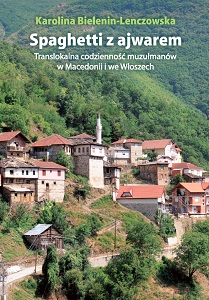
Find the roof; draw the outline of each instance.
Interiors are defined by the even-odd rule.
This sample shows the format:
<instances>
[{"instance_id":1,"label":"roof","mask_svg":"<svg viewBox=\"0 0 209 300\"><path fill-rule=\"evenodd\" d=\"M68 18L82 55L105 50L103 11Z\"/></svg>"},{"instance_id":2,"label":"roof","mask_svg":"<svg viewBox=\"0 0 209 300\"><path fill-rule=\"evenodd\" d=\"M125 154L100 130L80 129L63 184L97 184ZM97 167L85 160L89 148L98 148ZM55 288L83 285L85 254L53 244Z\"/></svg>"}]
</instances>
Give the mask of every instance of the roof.
<instances>
[{"instance_id":1,"label":"roof","mask_svg":"<svg viewBox=\"0 0 209 300\"><path fill-rule=\"evenodd\" d=\"M205 191L209 186L209 182L202 182L202 187Z\"/></svg>"},{"instance_id":2,"label":"roof","mask_svg":"<svg viewBox=\"0 0 209 300\"><path fill-rule=\"evenodd\" d=\"M9 141L14 138L18 135L20 134L27 143L31 143L31 141L24 135L23 134L21 131L12 131L10 132L4 132L0 133L0 142L5 142Z\"/></svg>"},{"instance_id":3,"label":"roof","mask_svg":"<svg viewBox=\"0 0 209 300\"><path fill-rule=\"evenodd\" d=\"M34 159L33 163L36 167L40 168L49 169L65 169L67 168L54 162L42 161L37 161L39 160L35 161Z\"/></svg>"},{"instance_id":4,"label":"roof","mask_svg":"<svg viewBox=\"0 0 209 300\"><path fill-rule=\"evenodd\" d=\"M19 160L15 158L2 158L0 161L0 167L5 168L33 168L35 167L34 163L30 162L26 162L21 160Z\"/></svg>"},{"instance_id":5,"label":"roof","mask_svg":"<svg viewBox=\"0 0 209 300\"><path fill-rule=\"evenodd\" d=\"M70 139L91 139L96 140L96 137L88 134L86 133L81 133L83 134L79 134L75 136L70 137Z\"/></svg>"},{"instance_id":6,"label":"roof","mask_svg":"<svg viewBox=\"0 0 209 300\"><path fill-rule=\"evenodd\" d=\"M142 143L142 141L140 140L135 139L131 138L132 139L121 139L110 144L117 145L115 144L128 143Z\"/></svg>"},{"instance_id":7,"label":"roof","mask_svg":"<svg viewBox=\"0 0 209 300\"><path fill-rule=\"evenodd\" d=\"M41 140L37 141L30 146L33 147L47 147L53 145L72 145L72 144L69 140L65 138L60 135L56 134L54 134L52 135L47 137Z\"/></svg>"},{"instance_id":8,"label":"roof","mask_svg":"<svg viewBox=\"0 0 209 300\"><path fill-rule=\"evenodd\" d=\"M188 182L180 182L174 189L177 187L177 188L182 187L189 191L189 192L194 193L204 193L203 186L202 188L202 183L198 182L186 183Z\"/></svg>"},{"instance_id":9,"label":"roof","mask_svg":"<svg viewBox=\"0 0 209 300\"><path fill-rule=\"evenodd\" d=\"M199 170L203 170L202 168L191 163L187 162L183 162L181 163L173 163L172 165L172 169L178 169L176 170L183 169L192 169Z\"/></svg>"},{"instance_id":10,"label":"roof","mask_svg":"<svg viewBox=\"0 0 209 300\"><path fill-rule=\"evenodd\" d=\"M173 144L172 139L161 139L159 140L147 140L142 143L142 148L143 150L148 149L163 149L169 144L172 142Z\"/></svg>"},{"instance_id":11,"label":"roof","mask_svg":"<svg viewBox=\"0 0 209 300\"><path fill-rule=\"evenodd\" d=\"M24 234L25 237L25 235L32 236L34 235L34 236L38 235L42 233L52 226L52 224L39 224L37 225L33 228Z\"/></svg>"},{"instance_id":12,"label":"roof","mask_svg":"<svg viewBox=\"0 0 209 300\"><path fill-rule=\"evenodd\" d=\"M164 193L164 195L166 194L165 187L162 185L143 185L135 186L131 185L133 186L120 186L117 197L117 199L141 199L148 199L153 198L151 199L161 198ZM131 195L129 196L121 196L125 193Z\"/></svg>"},{"instance_id":13,"label":"roof","mask_svg":"<svg viewBox=\"0 0 209 300\"><path fill-rule=\"evenodd\" d=\"M4 185L4 188L10 191L17 192L23 192L21 193L26 192L30 192L34 191L34 189L30 189L25 187L16 186L14 185L8 186L10 185Z\"/></svg>"},{"instance_id":14,"label":"roof","mask_svg":"<svg viewBox=\"0 0 209 300\"><path fill-rule=\"evenodd\" d=\"M117 146L115 147L109 147L109 150L118 151L128 151L129 153L130 149L128 148L126 148Z\"/></svg>"}]
</instances>

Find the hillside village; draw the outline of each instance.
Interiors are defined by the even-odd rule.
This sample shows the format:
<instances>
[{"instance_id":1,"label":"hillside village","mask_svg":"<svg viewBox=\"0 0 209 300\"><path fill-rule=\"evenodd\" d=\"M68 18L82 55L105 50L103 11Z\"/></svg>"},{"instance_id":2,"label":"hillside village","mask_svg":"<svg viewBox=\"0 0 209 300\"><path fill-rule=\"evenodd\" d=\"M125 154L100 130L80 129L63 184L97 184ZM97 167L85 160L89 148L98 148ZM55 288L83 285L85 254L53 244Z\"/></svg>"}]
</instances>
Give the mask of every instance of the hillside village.
<instances>
[{"instance_id":1,"label":"hillside village","mask_svg":"<svg viewBox=\"0 0 209 300\"><path fill-rule=\"evenodd\" d=\"M1 186L2 197L7 200L11 207L21 202L32 207L36 203L41 203L48 199L57 202L62 202L65 194L65 179L66 167L56 163L57 154L61 151L73 159L74 173L88 178L90 184L93 188L102 189L107 185L111 186L113 200L130 209L138 211L153 221L157 208L164 212L170 212L178 215L195 217L206 216L209 212L209 185L203 169L188 162L182 162L182 151L172 139L152 140L141 141L133 138L116 140L108 147L102 143L102 126L99 112L96 127L96 137L83 133L67 138L54 134L33 143L20 131L2 132L0 136L0 154L2 158L0 162ZM130 184L120 185L120 176L123 169L129 167L134 167L145 184ZM171 179L177 175L181 175L185 182L179 182L171 191L170 198L167 194L166 188L170 183Z\"/></svg>"}]
</instances>

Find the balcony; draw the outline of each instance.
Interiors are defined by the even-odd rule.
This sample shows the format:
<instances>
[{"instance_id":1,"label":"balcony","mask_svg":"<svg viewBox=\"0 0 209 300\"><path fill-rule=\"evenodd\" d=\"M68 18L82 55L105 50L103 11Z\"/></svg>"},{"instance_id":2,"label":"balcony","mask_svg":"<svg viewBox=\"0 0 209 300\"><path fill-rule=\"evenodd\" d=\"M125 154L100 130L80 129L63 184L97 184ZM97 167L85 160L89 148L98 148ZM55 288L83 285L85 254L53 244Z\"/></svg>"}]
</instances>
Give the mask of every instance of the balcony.
<instances>
[{"instance_id":1,"label":"balcony","mask_svg":"<svg viewBox=\"0 0 209 300\"><path fill-rule=\"evenodd\" d=\"M14 151L19 152L25 152L29 151L29 148L27 147L13 146L7 146L7 151L10 152L16 152Z\"/></svg>"}]
</instances>

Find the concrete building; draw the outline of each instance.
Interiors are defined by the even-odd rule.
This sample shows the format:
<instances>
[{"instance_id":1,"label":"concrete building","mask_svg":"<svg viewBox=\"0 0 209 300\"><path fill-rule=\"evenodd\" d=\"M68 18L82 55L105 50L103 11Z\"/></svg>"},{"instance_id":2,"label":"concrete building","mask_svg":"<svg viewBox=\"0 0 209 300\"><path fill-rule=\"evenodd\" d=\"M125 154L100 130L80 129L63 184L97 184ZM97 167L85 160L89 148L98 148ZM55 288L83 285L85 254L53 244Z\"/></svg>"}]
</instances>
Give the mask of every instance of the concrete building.
<instances>
[{"instance_id":1,"label":"concrete building","mask_svg":"<svg viewBox=\"0 0 209 300\"><path fill-rule=\"evenodd\" d=\"M156 213L157 209L162 209L160 210L165 211L165 205L166 191L164 186L156 185L127 185L125 186L120 186L120 188L117 194L116 198L117 202L118 202L127 208L131 209L132 210L138 211L145 215L145 216L151 220L154 220L154 217Z\"/></svg>"},{"instance_id":2,"label":"concrete building","mask_svg":"<svg viewBox=\"0 0 209 300\"><path fill-rule=\"evenodd\" d=\"M186 214L190 216L205 216L208 211L209 211L209 204L206 204L206 192L208 188L208 184L205 185L199 182L194 182L190 183L184 182L180 182L172 191L172 200L173 212L177 214Z\"/></svg>"},{"instance_id":3,"label":"concrete building","mask_svg":"<svg viewBox=\"0 0 209 300\"><path fill-rule=\"evenodd\" d=\"M154 151L162 158L162 156L173 158L172 159L173 161L171 162L175 163L179 163L182 161L181 150L176 143L174 143L172 139L163 139L159 140L147 140L142 143L142 149L144 154L147 151L145 150Z\"/></svg>"},{"instance_id":4,"label":"concrete building","mask_svg":"<svg viewBox=\"0 0 209 300\"><path fill-rule=\"evenodd\" d=\"M139 160L142 156L142 141L135 139L121 139L117 141L112 143L110 148L108 150L108 158L116 165L121 166L129 164L137 165Z\"/></svg>"},{"instance_id":5,"label":"concrete building","mask_svg":"<svg viewBox=\"0 0 209 300\"><path fill-rule=\"evenodd\" d=\"M203 182L204 180L204 173L206 173L206 172L203 168L196 166L193 164L187 162L183 162L181 163L173 163L172 166L172 176L179 174L184 177L184 179L188 182Z\"/></svg>"}]
</instances>

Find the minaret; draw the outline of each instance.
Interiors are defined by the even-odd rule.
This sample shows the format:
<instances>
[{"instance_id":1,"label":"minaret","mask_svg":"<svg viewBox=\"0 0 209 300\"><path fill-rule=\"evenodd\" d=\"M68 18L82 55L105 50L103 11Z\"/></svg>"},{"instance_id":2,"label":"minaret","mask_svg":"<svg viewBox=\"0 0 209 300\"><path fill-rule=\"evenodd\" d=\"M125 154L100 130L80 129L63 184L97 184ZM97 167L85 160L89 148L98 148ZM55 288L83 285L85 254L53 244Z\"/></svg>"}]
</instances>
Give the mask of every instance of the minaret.
<instances>
[{"instance_id":1,"label":"minaret","mask_svg":"<svg viewBox=\"0 0 209 300\"><path fill-rule=\"evenodd\" d=\"M98 144L102 144L102 127L100 115L100 111L98 114L97 122L96 131L96 141Z\"/></svg>"}]
</instances>

